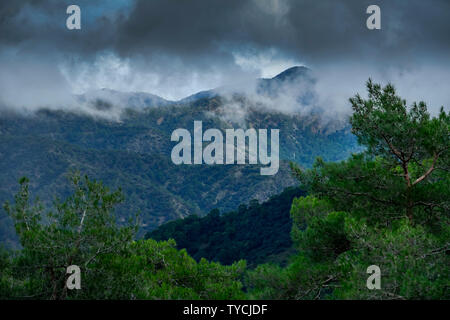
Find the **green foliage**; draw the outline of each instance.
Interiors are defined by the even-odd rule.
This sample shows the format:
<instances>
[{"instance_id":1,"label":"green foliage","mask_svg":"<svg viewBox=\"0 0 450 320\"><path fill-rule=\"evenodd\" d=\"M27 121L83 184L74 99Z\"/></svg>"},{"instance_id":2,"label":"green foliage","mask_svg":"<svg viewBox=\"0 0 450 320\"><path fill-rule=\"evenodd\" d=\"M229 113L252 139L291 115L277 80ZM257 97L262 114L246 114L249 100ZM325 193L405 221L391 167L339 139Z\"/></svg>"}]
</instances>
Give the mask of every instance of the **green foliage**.
<instances>
[{"instance_id":1,"label":"green foliage","mask_svg":"<svg viewBox=\"0 0 450 320\"><path fill-rule=\"evenodd\" d=\"M245 281L248 291L249 297L253 299L299 300L302 299L306 300L324 298L330 295L335 284L336 272L334 265L329 263L315 263L301 253L294 257L292 262L286 268L271 264L267 264L259 265L256 269L248 271Z\"/></svg>"},{"instance_id":2,"label":"green foliage","mask_svg":"<svg viewBox=\"0 0 450 320\"><path fill-rule=\"evenodd\" d=\"M55 200L54 209L46 212L38 202L31 204L29 198L29 181L25 178L20 180L20 190L15 197L15 205L5 204L5 208L13 221L23 249L12 254L4 250L0 251L0 298L64 299L240 299L244 298L239 279L245 268L245 262L241 261L226 267L219 264L202 260L198 263L183 250L177 251L174 241L159 243L153 240L133 241L138 226L130 223L126 226L119 225L112 209L124 199L120 190L112 192L101 183L75 174L71 179L74 191L65 201ZM77 265L81 268L82 289L68 291L66 284L67 277L66 268L71 265Z\"/></svg>"},{"instance_id":3,"label":"green foliage","mask_svg":"<svg viewBox=\"0 0 450 320\"><path fill-rule=\"evenodd\" d=\"M368 99L363 99L359 94L350 99L354 111L350 121L352 125L352 131L357 137L359 143L367 147L370 154L376 156L381 156L387 160L403 166L411 162L419 163L426 159L436 157L436 167L440 161L448 160L449 137L450 113L446 114L442 107L439 117L431 119L424 102L414 103L408 111L405 100L396 95L395 88L390 84L383 88L378 84L374 84L370 79L367 83Z\"/></svg>"},{"instance_id":4,"label":"green foliage","mask_svg":"<svg viewBox=\"0 0 450 320\"><path fill-rule=\"evenodd\" d=\"M408 110L405 100L396 95L394 87L390 84L383 88L369 79L367 86L369 97L366 101L358 95L350 99L354 112L350 120L352 127L352 131L357 137L359 142L367 148L368 153L372 156L379 156L383 158L382 165L389 175L394 175L393 171L397 171L397 176L403 178L404 187L401 191L402 199L399 205L403 207L407 216L411 220L417 219L417 212L426 209L430 210L429 214L434 214L437 210L439 215L445 210L449 211L449 200L448 175L450 139L450 111L447 115L442 107L439 116L431 119L424 102L416 103ZM427 194L426 186L438 178L443 172L447 172L444 193L441 201L437 199L423 199L417 195ZM371 195L373 199L380 200L375 196ZM392 190L388 186L387 190Z\"/></svg>"},{"instance_id":5,"label":"green foliage","mask_svg":"<svg viewBox=\"0 0 450 320\"><path fill-rule=\"evenodd\" d=\"M351 117L352 131L366 150L342 162L328 163L319 158L311 169L301 169L292 164L293 171L309 195L292 188L262 204L255 200L222 216L217 208L202 218L194 215L165 225L146 236L157 239L133 241L137 229L132 225L119 225L112 210L124 199L120 191L111 192L100 183L75 175L72 180L74 191L65 201L55 200L54 209L48 211L38 202L31 204L29 197L29 181L23 178L13 206L6 203L5 208L12 220L23 248L19 251L0 250L0 297L4 298L103 299L241 299L246 297L261 299L450 299L449 284L450 193L449 140L450 115L441 110L439 116L432 118L422 102L407 108L405 101L396 95L393 86L382 87L369 81L367 85L369 96L366 100L357 95L350 100L355 114ZM81 265L83 274L83 290L70 292L65 289L65 267L71 264ZM367 268L375 264L381 268L381 290L369 290L366 285ZM286 267L265 262L276 260L272 258L296 250ZM212 111L220 105L219 97L196 102ZM205 193L202 198L217 201L218 193ZM248 258L251 267L264 262L245 273L245 262L240 258ZM195 187L187 191L190 197L199 197ZM201 112L184 105L182 112ZM217 261L232 265L224 266L217 262L208 262L204 257ZM201 178L215 180L215 175ZM191 118L185 117L180 121L189 122ZM145 160L137 166L142 170Z\"/></svg>"},{"instance_id":6,"label":"green foliage","mask_svg":"<svg viewBox=\"0 0 450 320\"><path fill-rule=\"evenodd\" d=\"M450 294L449 289L449 259L448 254L450 229L447 224L439 234L430 233L424 226L412 226L407 219L398 220L385 227L377 227L367 224L362 218L352 217L343 212L323 211L329 204L310 196L295 199L291 213L294 218L303 214L309 218L305 229L303 219L293 225L294 242L299 252L285 269L274 265L262 265L248 272L245 283L251 298L264 299L448 299ZM366 281L369 276L366 272L367 267L374 264L380 266L382 273L382 290L367 290Z\"/></svg>"},{"instance_id":7,"label":"green foliage","mask_svg":"<svg viewBox=\"0 0 450 320\"><path fill-rule=\"evenodd\" d=\"M448 247L449 231L447 225L447 231L439 237L429 233L421 226L413 226L405 219L398 221L393 228L372 228L361 222L353 219L346 222L347 233L352 243L352 249L340 256L338 261L342 274L339 286L334 293L335 297L343 299L444 299L450 298L449 285L450 272L449 268ZM367 275L366 270L371 263L379 266L381 270L381 290L367 290L366 283Z\"/></svg>"},{"instance_id":8,"label":"green foliage","mask_svg":"<svg viewBox=\"0 0 450 320\"><path fill-rule=\"evenodd\" d=\"M254 271L249 271L246 280L250 296L259 299L315 299L329 297L339 275L339 268L334 262L339 255L349 249L350 244L345 232L345 212L330 212L332 208L329 203L310 196L294 199L291 210L291 216L293 220L291 235L299 253L291 259L290 264L285 268L267 264L259 266Z\"/></svg>"},{"instance_id":9,"label":"green foliage","mask_svg":"<svg viewBox=\"0 0 450 320\"><path fill-rule=\"evenodd\" d=\"M301 233L301 238L298 240L300 249L306 256L310 257L312 261L316 261L320 262L325 261L333 261L342 253L348 250L350 246L350 242L347 238L344 228L345 212L332 212L323 218L316 217L312 219L305 231Z\"/></svg>"},{"instance_id":10,"label":"green foliage","mask_svg":"<svg viewBox=\"0 0 450 320\"><path fill-rule=\"evenodd\" d=\"M398 167L390 168L381 157L373 159L366 154L356 154L347 160L339 163L326 163L318 159L311 171L304 171L296 170L297 175L303 185L308 187L309 192L328 201L335 210L350 211L359 216L367 218L370 223L386 225L391 220L405 215L404 207L406 200L406 191L402 176L398 176Z\"/></svg>"},{"instance_id":11,"label":"green foliage","mask_svg":"<svg viewBox=\"0 0 450 320\"><path fill-rule=\"evenodd\" d=\"M346 215L344 212L329 212L333 209L328 202L308 195L307 197L297 198L293 201L290 213L293 221L291 236L299 251L313 261L322 262L333 260L340 254L349 249L349 243L344 230L344 223Z\"/></svg>"},{"instance_id":12,"label":"green foliage","mask_svg":"<svg viewBox=\"0 0 450 320\"><path fill-rule=\"evenodd\" d=\"M389 85L384 88L368 80L369 100L364 100L358 95L350 100L355 111L351 119L353 132L367 151L352 155L348 160L336 163L327 163L319 158L311 169L305 171L292 164L294 172L310 196L294 199L291 211L293 222L291 234L300 254L285 269L267 265L261 266L248 274L247 284L253 297L291 299L449 299L449 294L449 200L450 191L449 162L449 136L450 114L446 114L442 108L438 117L431 118L424 103L414 104L408 111L405 101L396 96L393 86ZM366 285L367 268L375 264L381 268L381 290L369 290Z\"/></svg>"},{"instance_id":13,"label":"green foliage","mask_svg":"<svg viewBox=\"0 0 450 320\"><path fill-rule=\"evenodd\" d=\"M185 248L189 254L197 260L204 258L226 264L230 264L240 259L245 259L251 268L257 264L270 261L283 263L288 259L284 257L292 252L292 243L289 234L292 224L289 215L290 204L295 196L305 194L297 188L288 188L279 195L271 197L268 201L260 204L256 201L252 201L247 205L241 205L238 210L220 215L219 210L213 210L205 217L192 216L166 223L148 234L145 237L160 240L175 239L179 248Z\"/></svg>"},{"instance_id":14,"label":"green foliage","mask_svg":"<svg viewBox=\"0 0 450 320\"><path fill-rule=\"evenodd\" d=\"M99 268L113 270L113 274L108 282L102 282L92 289L93 293L103 292L111 286L118 287L116 291L106 298L121 299L243 299L242 285L239 279L245 268L245 261L240 261L230 266L223 266L218 263L209 262L204 259L197 263L194 259L189 256L185 250L177 250L174 240L160 242L151 239L133 242L125 255L111 255L98 262ZM89 283L98 284L94 281Z\"/></svg>"},{"instance_id":15,"label":"green foliage","mask_svg":"<svg viewBox=\"0 0 450 320\"><path fill-rule=\"evenodd\" d=\"M31 204L28 191L29 181L25 178L20 179L20 190L16 196L14 205L5 204L5 209L13 220L22 248L15 260L14 275L18 282L23 282L22 291L31 291L37 297L44 297L54 299L63 299L67 297L66 278L66 268L74 264L80 266L88 275L92 263L99 255L119 252L135 236L136 226L119 227L116 223L116 218L112 210L123 198L120 190L111 192L99 182L74 174L71 179L74 191L64 202L55 201L54 209L45 213L41 203Z\"/></svg>"},{"instance_id":16,"label":"green foliage","mask_svg":"<svg viewBox=\"0 0 450 320\"><path fill-rule=\"evenodd\" d=\"M7 251L4 247L0 246L0 272L1 270L0 277L0 299L5 299L11 296L14 289L13 287L14 283L12 277L12 271L11 269L12 265L12 261L11 253Z\"/></svg>"},{"instance_id":17,"label":"green foliage","mask_svg":"<svg viewBox=\"0 0 450 320\"><path fill-rule=\"evenodd\" d=\"M364 100L358 95L350 100L353 105L354 113L351 119L352 129L361 144L367 147L367 152L354 155L348 160L338 163L326 163L321 160L317 160L312 170L306 171L294 168L299 179L307 187L310 193L328 199L336 210L350 211L354 214L367 218L370 224L388 225L391 221L407 216L414 224L425 224L431 228L438 228L442 221L447 219L450 205L449 146L450 114L446 114L442 108L438 117L431 118L424 103L414 104L408 112L405 102L395 94L394 88L390 85L382 89L368 80L369 100Z\"/></svg>"},{"instance_id":18,"label":"green foliage","mask_svg":"<svg viewBox=\"0 0 450 320\"><path fill-rule=\"evenodd\" d=\"M293 221L291 232L291 236L295 244L298 245L301 243L301 239L304 230L309 223L316 218L320 218L325 216L332 208L330 204L326 201L318 199L312 196L305 196L307 197L294 198L291 205L290 214Z\"/></svg>"}]
</instances>

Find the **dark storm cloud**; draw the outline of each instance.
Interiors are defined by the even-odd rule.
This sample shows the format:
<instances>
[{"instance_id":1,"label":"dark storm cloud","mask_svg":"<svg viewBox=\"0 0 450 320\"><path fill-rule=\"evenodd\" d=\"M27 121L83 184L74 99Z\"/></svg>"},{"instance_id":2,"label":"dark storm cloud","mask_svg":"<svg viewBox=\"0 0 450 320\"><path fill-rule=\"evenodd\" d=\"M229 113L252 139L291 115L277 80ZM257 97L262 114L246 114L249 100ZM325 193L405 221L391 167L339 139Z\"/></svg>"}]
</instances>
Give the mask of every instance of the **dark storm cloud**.
<instances>
[{"instance_id":1,"label":"dark storm cloud","mask_svg":"<svg viewBox=\"0 0 450 320\"><path fill-rule=\"evenodd\" d=\"M427 76L433 70L434 81L441 83L446 77L450 63L450 1L442 0L377 0L155 0L79 1L29 0L27 1L0 1L0 66L7 64L11 70L22 61L29 63L29 68L21 69L25 78L27 69L36 71L48 68L52 77L42 77L41 84L62 91L82 91L107 86L115 89L148 91L171 98L186 95L194 91L232 82L236 78L251 78L277 71L276 65L285 66L291 62L305 64L317 70L319 74L331 73L330 79L339 79L339 85L335 92L350 93L344 87L354 88L353 80L362 82L370 76L378 77L382 80L409 80L409 87L418 86L414 79ZM82 31L70 31L65 28L66 8L71 4L80 5L82 13ZM381 30L367 30L366 25L366 7L375 3L381 7ZM5 85L11 77L4 73L0 78L0 91L9 90L7 96L15 96L12 84ZM321 89L331 90L332 81L328 80ZM16 79L18 89L22 84L20 79ZM0 100L11 101L0 94ZM437 102L447 101L448 95ZM34 60L39 67L31 66Z\"/></svg>"},{"instance_id":2,"label":"dark storm cloud","mask_svg":"<svg viewBox=\"0 0 450 320\"><path fill-rule=\"evenodd\" d=\"M450 31L450 2L445 0L374 1L370 0L251 0L247 1L237 0L169 0L105 1L101 2L83 1L30 0L26 1L2 1L0 5L0 44L19 45L29 41L63 51L74 51L78 53L94 53L107 49L116 51L124 57L156 52L173 54L182 57L216 55L219 60L231 50L274 47L286 54L312 60L333 57L361 58L362 53L375 57L400 57L404 54L418 55L430 53L447 54L450 47L449 35ZM81 32L72 32L65 29L65 10L70 3L76 3L82 8L83 28ZM364 26L368 15L364 12L370 3L380 5L382 12L382 31L370 31Z\"/></svg>"},{"instance_id":3,"label":"dark storm cloud","mask_svg":"<svg viewBox=\"0 0 450 320\"><path fill-rule=\"evenodd\" d=\"M319 61L326 59L364 59L368 56L378 61L387 59L396 60L393 64L404 61L406 57L417 58L429 54L445 55L449 53L450 43L448 39L450 32L450 1L425 1L421 0L401 1L322 0L318 1L308 0L276 1L200 0L186 1L164 0L149 1L139 0L136 4L129 17L119 28L117 50L124 55L141 53L146 50L167 52L184 56L218 54L219 59L224 46L229 50L244 50L251 46L257 49L275 47L285 54L304 60ZM366 29L366 8L371 4L379 4L382 12L382 31L373 31Z\"/></svg>"},{"instance_id":4,"label":"dark storm cloud","mask_svg":"<svg viewBox=\"0 0 450 320\"><path fill-rule=\"evenodd\" d=\"M347 58L364 60L368 56L381 60L385 63L390 63L389 59L405 59L405 54L420 55L438 50L442 53L449 50L448 35L450 31L449 10L449 1L400 1L396 0L382 1L329 1L292 1L289 13L289 21L292 26L293 35L291 39L296 39L285 48L304 53L311 59ZM365 11L370 4L377 4L381 9L382 30L377 31L368 30L365 23L368 16Z\"/></svg>"}]
</instances>

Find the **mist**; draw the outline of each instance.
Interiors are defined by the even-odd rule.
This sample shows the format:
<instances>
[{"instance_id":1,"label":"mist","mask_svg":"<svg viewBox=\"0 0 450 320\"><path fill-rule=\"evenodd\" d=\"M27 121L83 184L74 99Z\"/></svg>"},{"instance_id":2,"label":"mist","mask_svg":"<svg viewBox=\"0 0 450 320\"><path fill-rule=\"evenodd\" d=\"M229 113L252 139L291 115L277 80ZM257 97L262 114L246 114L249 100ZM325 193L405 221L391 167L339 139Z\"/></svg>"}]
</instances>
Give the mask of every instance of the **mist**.
<instances>
[{"instance_id":1,"label":"mist","mask_svg":"<svg viewBox=\"0 0 450 320\"><path fill-rule=\"evenodd\" d=\"M65 27L66 9L71 2L50 0L2 2L0 8L0 110L13 110L28 114L42 108L68 110L119 120L127 101L117 96L101 96L110 104L109 108L99 109L92 103L82 103L77 97L81 95L93 95L106 89L122 92L142 92L154 94L173 102L200 91L221 88L237 87L247 95L248 105L237 104L230 98L221 115L235 121L245 116L249 107L288 114L304 114L319 110L326 118L345 119L351 110L348 99L357 93L365 95L365 83L369 77L382 84L392 83L408 104L421 100L426 102L432 114L436 114L442 105L448 111L450 103L450 94L446 85L450 79L450 44L447 39L450 32L450 21L446 15L450 8L450 2L442 0L425 1L379 1L382 14L382 30L370 31L365 27L366 9L371 1L291 0L217 1L195 0L187 3L171 0L128 0L99 3L83 0L77 2L82 11L82 30L70 31ZM282 86L279 96L267 98L256 93L256 78L272 78L293 65L306 66L314 73L314 85L303 83ZM304 92L311 92L307 104L297 98ZM133 107L140 109L146 104L134 103Z\"/></svg>"}]
</instances>

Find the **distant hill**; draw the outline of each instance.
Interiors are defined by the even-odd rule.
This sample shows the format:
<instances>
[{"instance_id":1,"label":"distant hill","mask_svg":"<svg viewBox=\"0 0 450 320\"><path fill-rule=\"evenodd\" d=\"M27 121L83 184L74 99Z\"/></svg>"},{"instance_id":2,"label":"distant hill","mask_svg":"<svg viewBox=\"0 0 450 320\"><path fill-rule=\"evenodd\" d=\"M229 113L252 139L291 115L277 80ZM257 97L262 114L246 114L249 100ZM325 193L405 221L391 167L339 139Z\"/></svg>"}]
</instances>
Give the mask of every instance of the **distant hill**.
<instances>
[{"instance_id":1,"label":"distant hill","mask_svg":"<svg viewBox=\"0 0 450 320\"><path fill-rule=\"evenodd\" d=\"M280 194L272 197L267 201L261 204L256 201L251 201L249 205L241 205L237 210L220 215L219 210L214 210L204 217L192 215L185 218L169 222L147 234L146 238L161 240L176 239L178 249L185 248L189 254L197 260L204 258L208 260L218 261L224 264L230 264L241 259L245 259L250 267L266 262L285 263L287 258L293 250L290 235L292 224L290 216L290 209L293 198L306 194L297 188L288 188Z\"/></svg>"},{"instance_id":2,"label":"distant hill","mask_svg":"<svg viewBox=\"0 0 450 320\"><path fill-rule=\"evenodd\" d=\"M135 109L142 109L150 107L159 107L174 103L170 101L153 94L142 92L122 92L104 88L106 89L91 91L76 97L78 102L90 104L94 108L108 108L114 106L124 106Z\"/></svg>"}]
</instances>

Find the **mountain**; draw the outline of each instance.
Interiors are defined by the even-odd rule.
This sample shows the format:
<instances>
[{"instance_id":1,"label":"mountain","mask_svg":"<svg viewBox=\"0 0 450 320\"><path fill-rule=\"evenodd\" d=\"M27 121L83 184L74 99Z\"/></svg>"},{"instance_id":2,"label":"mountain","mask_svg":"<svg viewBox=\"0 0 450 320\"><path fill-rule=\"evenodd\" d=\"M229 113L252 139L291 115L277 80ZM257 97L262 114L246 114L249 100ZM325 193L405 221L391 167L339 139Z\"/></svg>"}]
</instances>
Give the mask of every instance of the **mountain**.
<instances>
[{"instance_id":1,"label":"mountain","mask_svg":"<svg viewBox=\"0 0 450 320\"><path fill-rule=\"evenodd\" d=\"M100 108L104 114L117 112L118 118L91 116L87 113L43 109L30 116L4 112L0 116L0 203L11 199L18 188L17 180L24 175L30 179L32 193L38 196L45 204L49 204L55 196L63 197L68 194L67 173L72 170L78 170L104 182L111 187L121 187L127 200L119 209L118 215L122 221L140 210L142 225L141 235L168 221L194 214L201 216L215 208L228 212L253 199L262 202L297 182L290 174L289 161L294 161L305 167L311 166L317 155L328 161L336 161L346 158L359 147L347 124L329 119L325 120L319 112L284 112L285 105L277 104L285 89L284 84L288 84L290 90L295 92L292 104L310 95L303 84L311 82L303 69L290 69L272 79L258 79L254 88L268 89L266 93L256 90L219 91L215 94L200 93L194 98L177 101L168 101L153 95L140 93L123 93L107 90L87 94L79 99L85 99L83 103L94 101L94 108ZM192 132L194 120L202 120L204 128L243 128L268 129L275 128L280 130L280 169L275 176L260 176L259 165L174 165L169 156L175 143L169 139L176 128L185 128ZM9 219L2 210L0 214L0 241L14 243L14 234Z\"/></svg>"},{"instance_id":2,"label":"mountain","mask_svg":"<svg viewBox=\"0 0 450 320\"><path fill-rule=\"evenodd\" d=\"M274 77L271 79L273 80L281 82L288 81L295 81L300 78L307 78L310 80L312 80L311 70L309 68L302 66L294 66L285 70Z\"/></svg>"},{"instance_id":3,"label":"mountain","mask_svg":"<svg viewBox=\"0 0 450 320\"><path fill-rule=\"evenodd\" d=\"M153 94L142 92L122 92L103 88L105 89L90 91L76 97L79 104L87 104L95 108L106 109L116 106L122 107L125 106L128 108L137 109L142 109L150 107L159 107L174 103L170 101Z\"/></svg>"},{"instance_id":4,"label":"mountain","mask_svg":"<svg viewBox=\"0 0 450 320\"><path fill-rule=\"evenodd\" d=\"M311 72L311 70L303 66L294 66L269 79L265 78L255 79L252 81L238 81L234 84L222 86L214 89L202 91L189 96L178 101L180 103L190 103L200 99L210 99L217 96L230 95L239 95L243 96L255 94L270 97L274 97L282 93L283 86L292 84L294 85L300 82L309 82L310 84L314 83L314 78Z\"/></svg>"}]
</instances>

